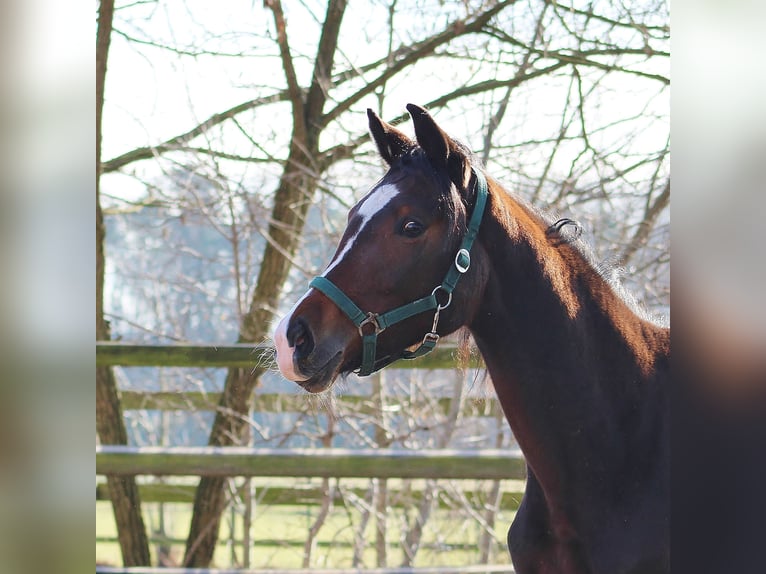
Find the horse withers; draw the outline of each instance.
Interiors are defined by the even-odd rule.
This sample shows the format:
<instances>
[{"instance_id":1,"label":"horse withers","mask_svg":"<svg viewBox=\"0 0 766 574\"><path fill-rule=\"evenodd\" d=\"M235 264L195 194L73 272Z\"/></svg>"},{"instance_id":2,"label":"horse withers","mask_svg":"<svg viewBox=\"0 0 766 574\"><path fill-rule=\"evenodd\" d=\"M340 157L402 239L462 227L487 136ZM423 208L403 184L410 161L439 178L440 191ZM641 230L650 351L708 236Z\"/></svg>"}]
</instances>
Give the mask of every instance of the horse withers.
<instances>
[{"instance_id":1,"label":"horse withers","mask_svg":"<svg viewBox=\"0 0 766 574\"><path fill-rule=\"evenodd\" d=\"M526 491L507 538L515 569L521 574L629 574L669 572L669 330L646 320L621 296L619 288L595 266L579 242L562 239L562 222L554 223L485 175L466 149L442 131L425 109L409 104L416 135L415 141L368 110L370 129L378 150L389 168L382 180L350 211L347 226L333 259L275 330L278 363L283 375L313 393L326 391L339 376L356 371L365 376L399 359L415 358L431 350L442 336L468 326L484 360L502 408L526 459L528 471Z\"/></svg>"}]
</instances>

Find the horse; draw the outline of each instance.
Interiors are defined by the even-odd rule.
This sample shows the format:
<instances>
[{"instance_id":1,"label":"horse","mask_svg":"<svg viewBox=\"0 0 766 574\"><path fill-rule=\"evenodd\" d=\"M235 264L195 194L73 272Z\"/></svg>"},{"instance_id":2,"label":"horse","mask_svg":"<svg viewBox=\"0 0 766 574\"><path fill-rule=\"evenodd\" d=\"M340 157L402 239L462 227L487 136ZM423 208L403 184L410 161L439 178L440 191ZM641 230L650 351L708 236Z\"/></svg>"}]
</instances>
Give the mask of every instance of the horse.
<instances>
[{"instance_id":1,"label":"horse","mask_svg":"<svg viewBox=\"0 0 766 574\"><path fill-rule=\"evenodd\" d=\"M346 230L329 265L279 323L273 335L281 374L313 394L327 390L338 377L356 371L363 377L399 359L411 359L430 351L442 337L466 326L480 352L506 418L525 457L527 476L525 494L507 535L508 548L518 574L634 574L670 572L669 387L670 329L652 322L632 304L576 238L566 237L570 219L554 222L485 174L466 147L445 133L425 109L409 103L415 140L367 110L371 135L389 171L350 211Z\"/></svg>"}]
</instances>

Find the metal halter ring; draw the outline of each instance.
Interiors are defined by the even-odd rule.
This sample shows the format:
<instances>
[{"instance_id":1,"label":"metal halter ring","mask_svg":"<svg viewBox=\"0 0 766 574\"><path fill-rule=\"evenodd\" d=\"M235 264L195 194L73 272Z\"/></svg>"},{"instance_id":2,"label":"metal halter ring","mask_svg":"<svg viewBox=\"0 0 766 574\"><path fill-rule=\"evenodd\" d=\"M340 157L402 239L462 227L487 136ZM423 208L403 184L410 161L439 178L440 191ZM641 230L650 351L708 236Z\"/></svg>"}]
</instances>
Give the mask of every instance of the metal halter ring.
<instances>
[{"instance_id":1,"label":"metal halter ring","mask_svg":"<svg viewBox=\"0 0 766 574\"><path fill-rule=\"evenodd\" d=\"M374 335L377 335L385 329L380 327L378 320L378 314L370 312L368 312L366 317L358 326L358 330L361 336L365 337L366 335L363 330L366 325L372 325L374 329Z\"/></svg>"},{"instance_id":2,"label":"metal halter ring","mask_svg":"<svg viewBox=\"0 0 766 574\"><path fill-rule=\"evenodd\" d=\"M437 291L441 290L445 291L448 295L447 302L443 305L436 299L437 306L437 310L442 310L446 308L451 304L452 300L452 292L447 291L442 285L438 285L440 286L435 287L431 294L432 296L436 296Z\"/></svg>"}]
</instances>

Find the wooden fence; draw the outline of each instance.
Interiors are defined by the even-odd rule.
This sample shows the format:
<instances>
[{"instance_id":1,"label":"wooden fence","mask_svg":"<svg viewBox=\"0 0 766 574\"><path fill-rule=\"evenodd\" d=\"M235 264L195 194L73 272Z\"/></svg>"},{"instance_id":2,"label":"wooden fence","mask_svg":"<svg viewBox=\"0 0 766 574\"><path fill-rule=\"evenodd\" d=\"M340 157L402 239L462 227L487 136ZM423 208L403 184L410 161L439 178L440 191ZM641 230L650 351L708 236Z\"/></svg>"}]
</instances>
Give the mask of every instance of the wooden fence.
<instances>
[{"instance_id":1,"label":"wooden fence","mask_svg":"<svg viewBox=\"0 0 766 574\"><path fill-rule=\"evenodd\" d=\"M187 344L165 345L152 345L111 342L96 342L96 366L112 365L117 366L167 366L190 367L239 367L252 368L256 365L271 361L274 351L272 347L265 345L237 344L219 345ZM442 346L415 361L401 361L396 363L395 369L427 369L452 368L456 366L455 349L448 346ZM476 358L469 360L468 366L479 366Z\"/></svg>"},{"instance_id":2,"label":"wooden fence","mask_svg":"<svg viewBox=\"0 0 766 574\"><path fill-rule=\"evenodd\" d=\"M278 570L260 569L225 569L146 567L118 567L96 566L96 574L462 574L514 574L513 568L506 565L481 565L483 566L435 567L416 568L412 567L378 568L360 570L355 568L339 569L311 568L311 570L301 569L282 569Z\"/></svg>"},{"instance_id":3,"label":"wooden fence","mask_svg":"<svg viewBox=\"0 0 766 574\"><path fill-rule=\"evenodd\" d=\"M525 464L520 451L495 449L414 451L394 449L204 447L138 447L103 445L96 447L96 474L101 475L267 477L445 479L525 479ZM246 345L140 345L115 342L98 342L96 348L96 365L128 366L224 367L250 367L271 360L274 351L270 347ZM188 392L147 392L121 391L122 409L193 410L215 410L220 397L218 393ZM143 501L150 502L192 502L195 485L177 481L169 484L153 483L139 485ZM325 493L316 487L284 488L269 486L261 502L269 501L275 504L317 504ZM258 412L287 411L305 404L306 396L256 392L253 411ZM454 349L443 347L417 361L400 362L396 367L426 369L455 367ZM497 414L498 405L495 400L467 400L464 408L474 411L481 406L486 415ZM376 408L366 403L370 397L340 396L338 400L363 411ZM96 570L105 573L151 573L156 569L100 567ZM504 508L517 508L521 492L503 492L502 503ZM476 572L513 572L506 566L479 566ZM107 500L109 495L105 483L97 483L97 500ZM428 572L428 569L378 569L382 572ZM439 407L446 413L450 407L450 398L437 400ZM464 566L454 572L469 572ZM392 503L396 503L396 493L392 492ZM226 570L210 570L221 573ZM343 570L327 570L338 573Z\"/></svg>"},{"instance_id":4,"label":"wooden fence","mask_svg":"<svg viewBox=\"0 0 766 574\"><path fill-rule=\"evenodd\" d=\"M522 479L525 475L525 466L521 452L492 449L465 450L443 449L428 451L416 451L385 449L306 448L299 449L234 447L151 447L96 446L96 474L174 476L224 476L339 478Z\"/></svg>"}]
</instances>

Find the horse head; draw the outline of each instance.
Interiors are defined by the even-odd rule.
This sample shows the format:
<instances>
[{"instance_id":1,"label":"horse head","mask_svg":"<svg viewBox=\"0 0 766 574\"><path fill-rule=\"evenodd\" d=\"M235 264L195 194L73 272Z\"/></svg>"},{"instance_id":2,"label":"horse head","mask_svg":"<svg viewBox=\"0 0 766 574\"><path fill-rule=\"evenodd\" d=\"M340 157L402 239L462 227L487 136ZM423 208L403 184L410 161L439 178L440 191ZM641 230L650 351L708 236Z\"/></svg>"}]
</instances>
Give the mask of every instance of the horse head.
<instances>
[{"instance_id":1,"label":"horse head","mask_svg":"<svg viewBox=\"0 0 766 574\"><path fill-rule=\"evenodd\" d=\"M486 194L486 180L471 164L470 154L439 127L425 109L411 104L406 106L414 123L416 141L379 118L372 110L368 110L369 128L381 156L389 168L386 174L349 212L347 227L330 263L288 315L281 320L275 332L278 365L283 375L311 392L320 392L330 387L337 377L357 370L364 376L398 359L415 357L433 348L438 338L470 322L488 273L480 244L470 247L480 225ZM473 216L479 196L482 210Z\"/></svg>"}]
</instances>

